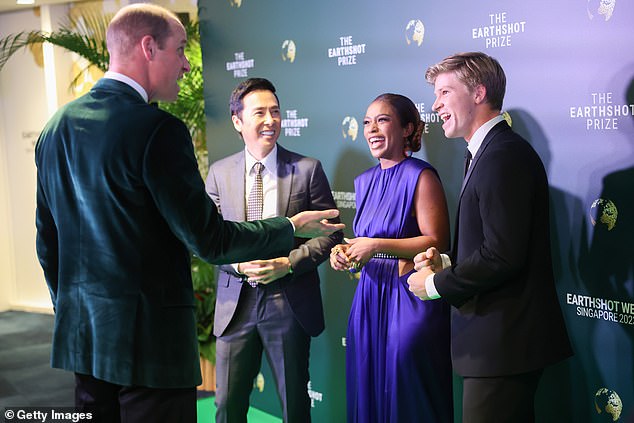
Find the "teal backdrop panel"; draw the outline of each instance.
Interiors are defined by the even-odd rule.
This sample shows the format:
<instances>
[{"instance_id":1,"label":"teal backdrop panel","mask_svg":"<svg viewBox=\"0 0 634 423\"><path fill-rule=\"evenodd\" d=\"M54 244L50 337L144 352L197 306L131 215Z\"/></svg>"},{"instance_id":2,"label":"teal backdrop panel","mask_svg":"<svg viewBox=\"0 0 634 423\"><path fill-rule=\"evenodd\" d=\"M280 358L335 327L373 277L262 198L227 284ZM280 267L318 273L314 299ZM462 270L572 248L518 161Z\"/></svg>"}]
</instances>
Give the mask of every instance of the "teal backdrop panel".
<instances>
[{"instance_id":1,"label":"teal backdrop panel","mask_svg":"<svg viewBox=\"0 0 634 423\"><path fill-rule=\"evenodd\" d=\"M322 161L350 237L355 236L350 229L355 212L353 178L375 164L363 136L362 121L368 104L381 92L395 92L411 97L427 123L421 151L415 154L435 165L442 179L453 221L460 186L464 140L445 140L437 115L431 110L434 89L424 82L425 68L454 52L480 50L497 58L505 69L508 81L504 109L515 130L531 143L545 162L551 186L552 247L559 297L576 354L568 360L546 370L538 392L537 414L539 422L574 422L631 421L634 417L634 194L634 51L630 46L634 33L634 4L621 0L577 0L517 2L452 0L338 1L301 2L286 0L198 0L203 54L209 159L214 161L244 148L230 121L228 99L233 87L248 77L267 77L277 86L284 121L280 145ZM314 422L345 422L345 337L349 310L357 280L324 265L320 266L327 329L312 342L309 392ZM254 386L251 405L273 414L281 413L271 373L265 364ZM460 421L460 382L455 378L456 421Z\"/></svg>"}]
</instances>

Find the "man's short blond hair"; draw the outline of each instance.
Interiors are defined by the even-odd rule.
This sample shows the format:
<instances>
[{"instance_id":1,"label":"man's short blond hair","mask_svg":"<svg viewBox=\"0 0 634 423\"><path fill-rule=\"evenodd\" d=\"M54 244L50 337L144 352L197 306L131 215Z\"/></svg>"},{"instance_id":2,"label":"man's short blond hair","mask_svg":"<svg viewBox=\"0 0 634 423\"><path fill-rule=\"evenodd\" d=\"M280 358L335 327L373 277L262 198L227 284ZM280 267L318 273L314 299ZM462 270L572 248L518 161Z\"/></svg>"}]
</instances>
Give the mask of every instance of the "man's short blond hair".
<instances>
[{"instance_id":1,"label":"man's short blond hair","mask_svg":"<svg viewBox=\"0 0 634 423\"><path fill-rule=\"evenodd\" d=\"M480 52L468 52L455 54L444 59L440 62L428 68L425 75L427 82L433 85L438 75L442 73L454 72L458 79L468 87L472 91L479 85L483 85L486 89L486 99L493 110L501 110L505 94L506 84L506 79L504 71L498 61L492 57Z\"/></svg>"}]
</instances>

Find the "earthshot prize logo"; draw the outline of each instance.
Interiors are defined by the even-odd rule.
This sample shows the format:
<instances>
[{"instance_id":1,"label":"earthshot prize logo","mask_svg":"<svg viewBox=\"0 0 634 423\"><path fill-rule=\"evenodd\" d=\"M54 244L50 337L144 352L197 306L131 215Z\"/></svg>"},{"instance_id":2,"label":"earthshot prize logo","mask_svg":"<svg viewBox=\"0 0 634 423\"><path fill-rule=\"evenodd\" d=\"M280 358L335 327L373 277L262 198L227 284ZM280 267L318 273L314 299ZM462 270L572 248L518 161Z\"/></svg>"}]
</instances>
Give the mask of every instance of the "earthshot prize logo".
<instances>
[{"instance_id":1,"label":"earthshot prize logo","mask_svg":"<svg viewBox=\"0 0 634 423\"><path fill-rule=\"evenodd\" d=\"M415 44L416 46L420 47L424 41L425 29L423 22L417 19L412 19L407 23L405 30L405 34L407 45Z\"/></svg>"},{"instance_id":2,"label":"earthshot prize logo","mask_svg":"<svg viewBox=\"0 0 634 423\"><path fill-rule=\"evenodd\" d=\"M329 58L337 58L337 66L348 66L357 64L357 57L365 53L366 43L354 44L351 36L339 36L339 46L330 48L329 47L327 53Z\"/></svg>"},{"instance_id":3,"label":"earthshot prize logo","mask_svg":"<svg viewBox=\"0 0 634 423\"><path fill-rule=\"evenodd\" d=\"M575 307L575 311L577 316L621 324L623 325L634 326L634 303L625 301L607 299L580 294L570 293L566 293L566 304Z\"/></svg>"},{"instance_id":4,"label":"earthshot prize logo","mask_svg":"<svg viewBox=\"0 0 634 423\"><path fill-rule=\"evenodd\" d=\"M575 311L577 316L606 321L626 325L634 326L634 302L607 299L572 293L566 293L566 304L575 307ZM608 231L612 230L617 226L618 210L616 206L610 199L598 198L591 204L589 213L591 222L594 227L602 228Z\"/></svg>"},{"instance_id":5,"label":"earthshot prize logo","mask_svg":"<svg viewBox=\"0 0 634 423\"><path fill-rule=\"evenodd\" d=\"M472 39L484 39L485 43L485 48L495 48L510 47L512 44L512 37L517 34L525 32L526 26L526 21L508 21L507 12L499 12L497 13L491 13L487 16L489 21L487 25L480 27L472 28Z\"/></svg>"},{"instance_id":6,"label":"earthshot prize logo","mask_svg":"<svg viewBox=\"0 0 634 423\"><path fill-rule=\"evenodd\" d=\"M255 66L254 59L246 59L244 52L234 52L234 61L226 62L226 70L233 73L233 78L248 78L248 70Z\"/></svg>"},{"instance_id":7,"label":"earthshot prize logo","mask_svg":"<svg viewBox=\"0 0 634 423\"><path fill-rule=\"evenodd\" d=\"M323 393L316 391L312 389L312 382L308 381L307 385L307 389L308 395L310 399L311 404L311 408L315 408L315 402L322 402L323 400Z\"/></svg>"},{"instance_id":8,"label":"earthshot prize logo","mask_svg":"<svg viewBox=\"0 0 634 423\"><path fill-rule=\"evenodd\" d=\"M338 209L356 209L356 205L355 192L339 191L332 191L333 198L335 202Z\"/></svg>"},{"instance_id":9,"label":"earthshot prize logo","mask_svg":"<svg viewBox=\"0 0 634 423\"><path fill-rule=\"evenodd\" d=\"M616 4L616 0L587 0L587 12L589 20L593 20L594 18L601 19L606 22L610 20L614 12L614 9Z\"/></svg>"},{"instance_id":10,"label":"earthshot prize logo","mask_svg":"<svg viewBox=\"0 0 634 423\"><path fill-rule=\"evenodd\" d=\"M613 92L594 92L590 94L590 103L585 105L573 106L569 107L569 115L571 119L578 119L583 120L587 131L602 130L619 130L620 118L634 116L634 104L615 104Z\"/></svg>"},{"instance_id":11,"label":"earthshot prize logo","mask_svg":"<svg viewBox=\"0 0 634 423\"><path fill-rule=\"evenodd\" d=\"M282 119L281 123L281 127L283 128L285 136L294 137L301 137L301 129L309 127L309 119L304 117L299 117L298 110L286 110L285 113L286 117Z\"/></svg>"},{"instance_id":12,"label":"earthshot prize logo","mask_svg":"<svg viewBox=\"0 0 634 423\"><path fill-rule=\"evenodd\" d=\"M229 0L229 3L231 7L241 8L242 0Z\"/></svg>"},{"instance_id":13,"label":"earthshot prize logo","mask_svg":"<svg viewBox=\"0 0 634 423\"><path fill-rule=\"evenodd\" d=\"M355 192L339 191L332 191L333 198L338 209L356 209L356 203ZM342 134L344 141L349 139L354 142L358 135L359 127L358 122L354 116L345 116L342 122Z\"/></svg>"},{"instance_id":14,"label":"earthshot prize logo","mask_svg":"<svg viewBox=\"0 0 634 423\"><path fill-rule=\"evenodd\" d=\"M610 417L613 422L619 421L623 406L621 398L616 391L603 387L595 392L594 403L597 414L601 415L604 413Z\"/></svg>"},{"instance_id":15,"label":"earthshot prize logo","mask_svg":"<svg viewBox=\"0 0 634 423\"><path fill-rule=\"evenodd\" d=\"M288 61L289 63L293 63L295 59L296 55L296 45L294 41L289 39L285 40L282 44L282 57L283 61Z\"/></svg>"},{"instance_id":16,"label":"earthshot prize logo","mask_svg":"<svg viewBox=\"0 0 634 423\"><path fill-rule=\"evenodd\" d=\"M429 134L429 123L443 123L439 115L435 112L427 112L425 108L425 102L414 102L415 105L419 113L421 119L424 124L423 134Z\"/></svg>"}]
</instances>

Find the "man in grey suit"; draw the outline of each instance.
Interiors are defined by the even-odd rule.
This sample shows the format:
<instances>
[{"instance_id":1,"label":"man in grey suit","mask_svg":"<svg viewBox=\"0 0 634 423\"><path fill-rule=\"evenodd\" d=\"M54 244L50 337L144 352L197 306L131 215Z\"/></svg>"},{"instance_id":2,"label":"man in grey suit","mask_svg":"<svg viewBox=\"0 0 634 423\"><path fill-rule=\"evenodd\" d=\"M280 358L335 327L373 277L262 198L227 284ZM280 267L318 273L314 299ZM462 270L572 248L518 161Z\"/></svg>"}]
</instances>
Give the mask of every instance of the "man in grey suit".
<instances>
[{"instance_id":1,"label":"man in grey suit","mask_svg":"<svg viewBox=\"0 0 634 423\"><path fill-rule=\"evenodd\" d=\"M257 260L222 266L218 281L217 299L215 312L214 333L217 337L216 361L217 379L216 402L216 422L245 422L254 379L259 371L263 349L274 373L285 422L310 422L310 402L307 392L310 337L319 335L324 330L324 317L317 268L328 256L331 248L341 242L342 232L309 240L296 240L294 247L280 249L272 254L265 253ZM319 161L289 151L276 144L281 128L280 106L274 87L267 79L254 78L241 82L231 94L230 108L233 124L245 143L244 150L211 165L205 188L226 220L244 221L253 210L248 204L261 186L261 211L264 217L289 216L302 211L334 208L335 204L327 179Z\"/></svg>"}]
</instances>

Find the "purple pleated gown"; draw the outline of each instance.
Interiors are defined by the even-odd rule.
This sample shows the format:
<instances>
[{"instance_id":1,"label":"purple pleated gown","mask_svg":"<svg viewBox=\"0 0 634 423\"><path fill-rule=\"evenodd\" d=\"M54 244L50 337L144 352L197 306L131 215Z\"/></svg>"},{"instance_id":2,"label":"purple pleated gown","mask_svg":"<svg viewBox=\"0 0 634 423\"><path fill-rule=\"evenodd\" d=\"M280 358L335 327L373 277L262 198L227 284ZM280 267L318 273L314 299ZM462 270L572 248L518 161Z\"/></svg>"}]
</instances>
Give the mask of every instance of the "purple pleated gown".
<instances>
[{"instance_id":1,"label":"purple pleated gown","mask_svg":"<svg viewBox=\"0 0 634 423\"><path fill-rule=\"evenodd\" d=\"M411 273L398 277L398 259L373 258L363 267L350 312L347 336L346 365L348 421L356 423L408 423L412 422L449 423L453 421L452 376L450 357L450 308L443 300L422 302L408 290L407 278ZM355 178L357 212L353 224L356 237L407 238L421 235L413 211L414 195L419 175L425 169L433 169L430 164L416 158L408 158L387 170L377 165Z\"/></svg>"}]
</instances>

